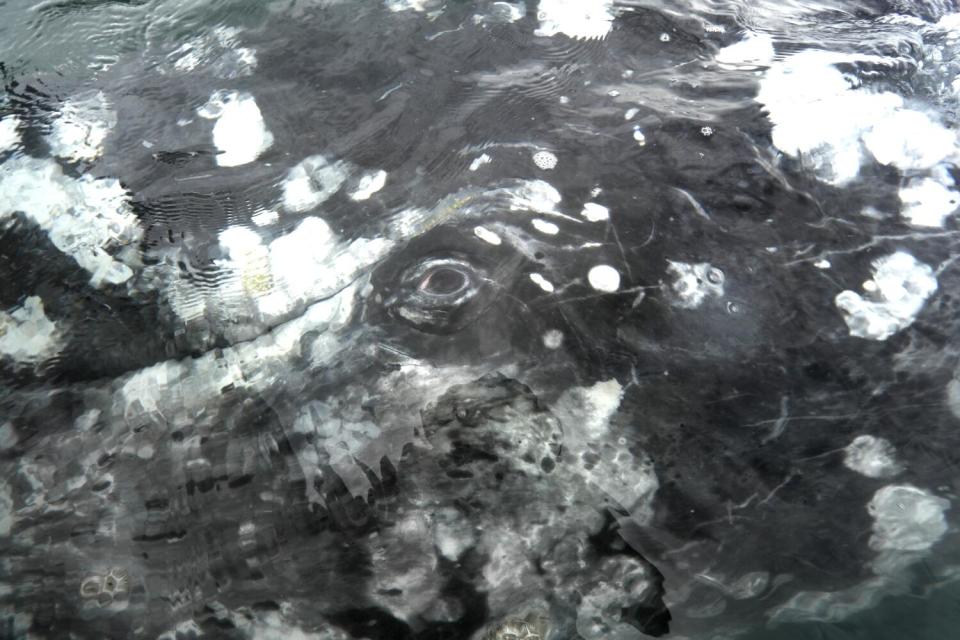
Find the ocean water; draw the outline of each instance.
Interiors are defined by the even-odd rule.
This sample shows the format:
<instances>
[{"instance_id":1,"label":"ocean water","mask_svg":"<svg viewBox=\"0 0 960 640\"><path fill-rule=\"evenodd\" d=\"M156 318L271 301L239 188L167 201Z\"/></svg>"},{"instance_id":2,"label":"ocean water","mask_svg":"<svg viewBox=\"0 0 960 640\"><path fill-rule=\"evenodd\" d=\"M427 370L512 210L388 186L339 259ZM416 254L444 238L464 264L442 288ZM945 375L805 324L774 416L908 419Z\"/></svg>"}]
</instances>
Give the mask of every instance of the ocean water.
<instances>
[{"instance_id":1,"label":"ocean water","mask_svg":"<svg viewBox=\"0 0 960 640\"><path fill-rule=\"evenodd\" d=\"M946 0L136 0L0 1L0 535L0 638L631 640L657 636L682 640L947 640L960 637L960 295L960 4Z\"/></svg>"}]
</instances>

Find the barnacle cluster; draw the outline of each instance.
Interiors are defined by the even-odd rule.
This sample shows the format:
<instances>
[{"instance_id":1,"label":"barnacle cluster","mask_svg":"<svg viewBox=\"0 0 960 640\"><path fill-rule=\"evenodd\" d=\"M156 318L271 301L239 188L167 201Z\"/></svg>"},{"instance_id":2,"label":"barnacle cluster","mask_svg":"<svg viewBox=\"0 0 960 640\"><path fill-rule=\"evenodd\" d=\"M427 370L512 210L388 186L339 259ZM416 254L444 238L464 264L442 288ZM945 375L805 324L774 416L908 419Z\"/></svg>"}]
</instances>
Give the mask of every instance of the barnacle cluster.
<instances>
[{"instance_id":1,"label":"barnacle cluster","mask_svg":"<svg viewBox=\"0 0 960 640\"><path fill-rule=\"evenodd\" d=\"M483 640L546 640L550 630L549 620L546 614L539 610L534 610L523 615L508 617L495 627L491 629L483 636Z\"/></svg>"},{"instance_id":2,"label":"barnacle cluster","mask_svg":"<svg viewBox=\"0 0 960 640\"><path fill-rule=\"evenodd\" d=\"M83 599L95 601L99 605L105 607L110 605L115 601L125 599L129 592L129 575L125 568L112 568L105 574L93 574L82 581L80 588L80 594Z\"/></svg>"}]
</instances>

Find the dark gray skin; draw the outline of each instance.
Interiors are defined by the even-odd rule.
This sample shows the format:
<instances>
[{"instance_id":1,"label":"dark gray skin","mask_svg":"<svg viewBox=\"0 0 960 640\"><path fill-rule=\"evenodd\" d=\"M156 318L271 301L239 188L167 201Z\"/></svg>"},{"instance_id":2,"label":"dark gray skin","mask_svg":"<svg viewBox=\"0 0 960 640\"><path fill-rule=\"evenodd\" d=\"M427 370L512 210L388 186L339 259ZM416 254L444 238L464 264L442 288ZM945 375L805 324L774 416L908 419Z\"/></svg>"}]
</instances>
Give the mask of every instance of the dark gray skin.
<instances>
[{"instance_id":1,"label":"dark gray skin","mask_svg":"<svg viewBox=\"0 0 960 640\"><path fill-rule=\"evenodd\" d=\"M155 637L192 618L208 637L245 638L272 616L324 638L492 638L510 619L543 612L556 639L585 634L591 597L601 601L599 637L732 635L762 621L799 591L842 591L873 578L869 500L888 481L863 477L842 466L842 448L862 432L889 439L906 470L895 479L955 500L958 423L943 401L957 361L956 268L938 274L940 290L912 327L884 343L852 339L831 300L843 288L857 288L875 257L903 247L928 264L941 264L957 251L952 236L872 241L875 236L904 236L896 217L852 220L864 205L896 207L889 167L867 167L863 185L840 192L792 167L777 168L751 82L721 88L693 81L715 46L701 32L648 11L621 17L602 43L531 37L536 11L514 24L475 26L466 7L452 7L435 21L373 7L329 7L243 36L261 60L253 76L232 80L155 70L156 51L118 65L98 80L119 114L102 159L85 170L122 179L142 216L144 264L171 253L200 268L219 256L216 233L279 199L278 181L301 159L317 152L390 174L386 189L361 205L341 191L315 211L288 215L265 235L279 237L307 215L323 217L342 239L395 237L390 253L365 267L328 301L348 311L328 323L304 323L301 308L271 327L249 324L250 340L232 341L218 324L185 328L157 291L137 287L93 290L71 262L24 225L7 232L3 246L34 247L53 261L41 269L27 251L9 253L20 280L3 284L5 307L35 292L53 316L75 327L63 358L40 372L9 369L2 402L14 438L1 451L16 520L1 545L10 592L0 596L41 637ZM219 88L251 91L277 140L256 163L234 168L216 167L207 121L176 127ZM595 187L612 220L595 226L556 218L562 232L552 238L529 231L530 213L498 209L493 192L517 179L546 179L564 195L559 209L575 218ZM642 149L602 87L622 82L622 70L635 69L637 90L660 96L670 88L691 103L728 102L710 137L699 135L702 119L644 104L638 117L649 142ZM651 461L659 485L646 514L594 484L590 472L607 450L626 451L625 476ZM401 314L432 281L406 276L437 258L456 259L477 290L465 303L449 304L441 286L425 323ZM711 263L724 273L724 294L691 311L676 305L666 260ZM614 380L625 390L605 436L583 448L592 408L575 402L577 390ZM121 387L159 361L183 377L159 386L157 406L125 406ZM9 90L30 128L29 151L42 156L43 111L76 87L38 98L21 84ZM529 148L491 147L495 162L471 173L465 148L532 141L550 146L561 161L550 174L533 167ZM345 421L379 429L337 462L324 446L328 425ZM603 295L588 287L586 272L600 262L621 272L621 292ZM287 331L296 346L272 358L240 354ZM237 364L243 383L205 386L215 361ZM405 236L392 224L415 205L430 211L429 222ZM471 540L452 560L437 540L443 526ZM477 223L517 234L495 248L474 237ZM529 69L513 86L483 79L510 66ZM506 562L490 550L496 539L527 541ZM834 268L828 275L801 261L830 250ZM535 271L564 286L548 296L527 277ZM935 549L945 566L956 551L952 532ZM888 588L933 581L907 569ZM550 328L565 334L559 350L541 342ZM312 401L330 413L298 423ZM505 562L517 575L490 588ZM114 595L102 595L110 569L116 569ZM143 149L145 138L162 140L162 148ZM704 218L678 188L703 206Z\"/></svg>"}]
</instances>

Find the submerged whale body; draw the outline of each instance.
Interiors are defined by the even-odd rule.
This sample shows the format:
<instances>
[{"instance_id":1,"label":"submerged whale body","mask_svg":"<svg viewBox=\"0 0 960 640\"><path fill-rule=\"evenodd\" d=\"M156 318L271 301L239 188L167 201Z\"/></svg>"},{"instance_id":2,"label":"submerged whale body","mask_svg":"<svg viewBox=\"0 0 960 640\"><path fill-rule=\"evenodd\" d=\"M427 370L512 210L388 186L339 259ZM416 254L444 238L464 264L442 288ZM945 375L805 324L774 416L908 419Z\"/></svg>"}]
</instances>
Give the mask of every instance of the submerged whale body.
<instances>
[{"instance_id":1,"label":"submerged whale body","mask_svg":"<svg viewBox=\"0 0 960 640\"><path fill-rule=\"evenodd\" d=\"M842 620L892 595L922 592L957 576L955 496L960 433L955 103L949 87L960 23L943 3L713 3L663 7L654 2L315 2L297 0L214 16L144 5L116 15L116 33L132 34L96 72L52 74L9 62L0 122L0 371L0 637L235 638L732 638L765 625ZM38 8L52 24L73 13L111 8Z\"/></svg>"}]
</instances>

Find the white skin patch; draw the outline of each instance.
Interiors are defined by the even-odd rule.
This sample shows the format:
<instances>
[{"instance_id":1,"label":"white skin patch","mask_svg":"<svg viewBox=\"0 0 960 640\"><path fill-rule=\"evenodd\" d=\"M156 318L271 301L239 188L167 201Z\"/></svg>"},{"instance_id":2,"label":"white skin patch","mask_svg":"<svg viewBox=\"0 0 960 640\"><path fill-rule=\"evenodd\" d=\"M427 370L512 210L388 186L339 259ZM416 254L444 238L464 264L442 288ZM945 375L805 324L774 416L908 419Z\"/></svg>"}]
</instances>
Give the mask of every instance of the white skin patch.
<instances>
[{"instance_id":1,"label":"white skin patch","mask_svg":"<svg viewBox=\"0 0 960 640\"><path fill-rule=\"evenodd\" d=\"M596 203L586 203L581 212L582 217L591 222L599 222L609 220L609 210L608 208Z\"/></svg>"},{"instance_id":2,"label":"white skin patch","mask_svg":"<svg viewBox=\"0 0 960 640\"><path fill-rule=\"evenodd\" d=\"M907 186L900 189L899 195L902 205L901 215L911 226L920 227L943 227L947 218L955 212L960 204L960 194L947 186L940 181L932 178L923 178L910 181Z\"/></svg>"},{"instance_id":3,"label":"white skin patch","mask_svg":"<svg viewBox=\"0 0 960 640\"><path fill-rule=\"evenodd\" d=\"M736 69L752 70L761 67L769 66L774 60L775 53L772 36L765 34L748 33L744 39L720 50L715 58L716 62L725 67Z\"/></svg>"},{"instance_id":4,"label":"white skin patch","mask_svg":"<svg viewBox=\"0 0 960 640\"><path fill-rule=\"evenodd\" d=\"M219 166L230 167L243 165L254 161L273 144L273 135L267 130L264 120L253 96L244 92L229 92L221 91L213 94L208 102L198 109L198 115L205 118L217 120L213 130L213 143L219 152L216 159Z\"/></svg>"},{"instance_id":5,"label":"white skin patch","mask_svg":"<svg viewBox=\"0 0 960 640\"><path fill-rule=\"evenodd\" d=\"M910 485L888 485L877 491L866 508L874 519L873 534L870 540L870 547L874 550L922 551L931 548L946 532L948 527L943 513L951 506L948 500L935 496L927 491Z\"/></svg>"},{"instance_id":6,"label":"white skin patch","mask_svg":"<svg viewBox=\"0 0 960 640\"><path fill-rule=\"evenodd\" d=\"M289 171L283 185L283 207L290 211L301 212L317 207L337 192L346 180L348 173L346 165L340 162L331 162L321 155L314 155L306 158Z\"/></svg>"},{"instance_id":7,"label":"white skin patch","mask_svg":"<svg viewBox=\"0 0 960 640\"><path fill-rule=\"evenodd\" d=\"M546 279L545 277L538 273L531 273L529 276L530 280L538 286L544 291L548 293L553 293L555 289L553 284Z\"/></svg>"},{"instance_id":8,"label":"white skin patch","mask_svg":"<svg viewBox=\"0 0 960 640\"><path fill-rule=\"evenodd\" d=\"M624 388L616 379L599 382L589 387L575 387L565 392L556 402L555 413L564 425L564 447L573 454L574 458L581 459L584 454L591 454L599 460L593 469L584 469L583 473L588 482L597 486L626 509L641 523L647 522L652 515L651 505L658 483L653 467L648 460L636 457L626 449L626 442L615 445L609 442L612 428L611 421L619 409L624 393Z\"/></svg>"},{"instance_id":9,"label":"white skin patch","mask_svg":"<svg viewBox=\"0 0 960 640\"><path fill-rule=\"evenodd\" d=\"M130 208L126 192L115 179L93 179L89 174L77 179L66 176L58 164L50 159L40 160L26 156L15 156L0 165L0 223L19 210L46 232L54 246L74 259L80 267L89 272L91 285L99 286L103 283L120 284L130 279L134 271L108 251L136 243L141 235L138 218Z\"/></svg>"},{"instance_id":10,"label":"white skin patch","mask_svg":"<svg viewBox=\"0 0 960 640\"><path fill-rule=\"evenodd\" d=\"M624 117L625 120L630 120L634 118L639 112L639 108L630 108L625 112Z\"/></svg>"},{"instance_id":11,"label":"white skin patch","mask_svg":"<svg viewBox=\"0 0 960 640\"><path fill-rule=\"evenodd\" d=\"M535 34L539 36L552 36L558 34L563 34L575 39L592 39L605 37L610 31L614 17L613 0L540 0L537 8L540 25Z\"/></svg>"},{"instance_id":12,"label":"white skin patch","mask_svg":"<svg viewBox=\"0 0 960 640\"><path fill-rule=\"evenodd\" d=\"M843 315L851 336L881 341L910 326L919 314L928 298L936 292L938 283L931 267L918 261L911 255L902 250L873 262L874 278L864 284L866 298L850 290L845 290L836 296L835 303Z\"/></svg>"},{"instance_id":13,"label":"white skin patch","mask_svg":"<svg viewBox=\"0 0 960 640\"><path fill-rule=\"evenodd\" d=\"M588 274L588 282L593 289L603 292L616 292L620 286L620 274L616 269L608 265L598 265L591 268Z\"/></svg>"},{"instance_id":14,"label":"white skin patch","mask_svg":"<svg viewBox=\"0 0 960 640\"><path fill-rule=\"evenodd\" d=\"M109 132L116 123L116 117L102 91L71 98L63 104L51 127L51 131L47 139L54 155L69 161L93 161L101 155L103 144Z\"/></svg>"},{"instance_id":15,"label":"white skin patch","mask_svg":"<svg viewBox=\"0 0 960 640\"><path fill-rule=\"evenodd\" d=\"M474 228L474 234L480 239L492 245L498 246L503 242L499 235L482 226L478 226Z\"/></svg>"},{"instance_id":16,"label":"white skin patch","mask_svg":"<svg viewBox=\"0 0 960 640\"><path fill-rule=\"evenodd\" d=\"M220 293L229 297L231 288L237 287L233 294L244 297L257 297L266 295L272 290L273 286L269 249L263 244L259 235L249 228L238 226L228 228L219 234L219 242L229 257L229 260L220 263L224 269L232 271L237 275L237 279L220 282Z\"/></svg>"},{"instance_id":17,"label":"white skin patch","mask_svg":"<svg viewBox=\"0 0 960 640\"><path fill-rule=\"evenodd\" d=\"M278 373L293 354L300 353L302 336L309 331L318 331L320 335L308 354L312 366L323 366L341 349L338 338L327 333L343 327L351 315L356 288L348 285L343 291L310 306L304 314L269 331L248 342L241 343L220 352L208 351L196 358L158 363L124 377L110 404L115 415L131 420L176 404L184 410L183 417L209 408L209 402L224 386L232 384L253 393L265 390L275 384ZM187 418L178 418L172 423L183 427ZM177 380L181 384L169 384Z\"/></svg>"},{"instance_id":18,"label":"white skin patch","mask_svg":"<svg viewBox=\"0 0 960 640\"><path fill-rule=\"evenodd\" d=\"M893 447L887 440L868 435L861 435L854 439L844 450L844 466L865 476L873 478L881 478L895 476L903 471L903 467L896 459L896 453Z\"/></svg>"},{"instance_id":19,"label":"white skin patch","mask_svg":"<svg viewBox=\"0 0 960 640\"><path fill-rule=\"evenodd\" d=\"M607 381L599 382L590 387L576 387L566 392L559 402L562 409L566 399L572 406L567 408L571 414L581 416L577 424L581 429L578 433L587 441L599 440L607 436L610 427L609 422L618 409L623 396L624 389L615 378Z\"/></svg>"},{"instance_id":20,"label":"white skin patch","mask_svg":"<svg viewBox=\"0 0 960 640\"><path fill-rule=\"evenodd\" d=\"M362 201L367 200L374 194L382 189L386 185L387 171L379 170L362 177L356 190L349 195L355 201Z\"/></svg>"},{"instance_id":21,"label":"white skin patch","mask_svg":"<svg viewBox=\"0 0 960 640\"><path fill-rule=\"evenodd\" d=\"M12 150L20 145L20 138L18 130L21 122L17 116L7 116L0 120L0 153Z\"/></svg>"},{"instance_id":22,"label":"white skin patch","mask_svg":"<svg viewBox=\"0 0 960 640\"><path fill-rule=\"evenodd\" d=\"M340 278L350 278L355 272L356 257L349 251L343 251L331 229L323 220L315 217L305 218L291 233L276 239L270 243L270 260L273 273L283 285L282 290L295 298L307 300L319 298L323 291L342 287ZM361 239L351 245L364 253L368 253L371 261L384 251L387 243L379 240L369 241Z\"/></svg>"},{"instance_id":23,"label":"white skin patch","mask_svg":"<svg viewBox=\"0 0 960 640\"><path fill-rule=\"evenodd\" d=\"M518 185L509 189L497 190L508 198L509 207L510 211L522 211L571 219L557 210L557 205L562 201L562 196L556 188L542 180L525 181Z\"/></svg>"},{"instance_id":24,"label":"white skin patch","mask_svg":"<svg viewBox=\"0 0 960 640\"><path fill-rule=\"evenodd\" d=\"M559 227L555 224L535 217L531 222L532 226L539 232L549 235L557 235L559 232Z\"/></svg>"},{"instance_id":25,"label":"white skin patch","mask_svg":"<svg viewBox=\"0 0 960 640\"><path fill-rule=\"evenodd\" d=\"M545 347L552 350L560 348L563 342L564 336L562 332L556 329L552 329L545 332L542 337L542 341Z\"/></svg>"},{"instance_id":26,"label":"white skin patch","mask_svg":"<svg viewBox=\"0 0 960 640\"><path fill-rule=\"evenodd\" d=\"M0 310L0 355L25 364L37 364L56 355L62 346L62 333L56 323L46 316L42 300L36 296L29 296L22 305L5 312Z\"/></svg>"},{"instance_id":27,"label":"white skin patch","mask_svg":"<svg viewBox=\"0 0 960 640\"><path fill-rule=\"evenodd\" d=\"M279 219L279 213L274 210L265 210L257 213L251 217L251 221L258 226L267 226L276 223Z\"/></svg>"},{"instance_id":28,"label":"white skin patch","mask_svg":"<svg viewBox=\"0 0 960 640\"><path fill-rule=\"evenodd\" d=\"M492 162L492 158L488 154L484 153L479 156L472 161L469 167L469 171L477 171L482 165L488 164Z\"/></svg>"},{"instance_id":29,"label":"white skin patch","mask_svg":"<svg viewBox=\"0 0 960 640\"><path fill-rule=\"evenodd\" d=\"M540 151L535 153L532 157L534 164L539 168L543 170L553 170L557 164L557 157L552 153L548 151Z\"/></svg>"},{"instance_id":30,"label":"white skin patch","mask_svg":"<svg viewBox=\"0 0 960 640\"><path fill-rule=\"evenodd\" d=\"M668 271L674 278L673 282L668 285L668 292L672 297L675 305L681 308L693 309L698 307L710 297L721 298L724 294L725 275L721 270L707 263L700 263L692 264L674 261L668 261Z\"/></svg>"},{"instance_id":31,"label":"white skin patch","mask_svg":"<svg viewBox=\"0 0 960 640\"><path fill-rule=\"evenodd\" d=\"M633 132L633 136L634 140L639 144L637 145L644 146L646 143L646 136L642 131L639 126L635 126Z\"/></svg>"},{"instance_id":32,"label":"white skin patch","mask_svg":"<svg viewBox=\"0 0 960 640\"><path fill-rule=\"evenodd\" d=\"M834 65L844 63L873 62L886 63L886 58L810 50L792 56L772 66L762 81L757 101L766 106L773 127L772 136L774 147L791 156L803 156L805 163L823 180L840 186L858 176L861 163L871 154L879 163L907 170L931 169L955 151L956 135L923 113L905 108L903 99L897 94L860 89L850 75L845 75Z\"/></svg>"},{"instance_id":33,"label":"white skin patch","mask_svg":"<svg viewBox=\"0 0 960 640\"><path fill-rule=\"evenodd\" d=\"M281 321L300 304L308 304L341 290L359 275L361 269L381 258L391 246L391 241L383 238L372 239L358 238L348 243L341 242L324 221L316 217L306 217L289 233L266 243L253 228L232 227L220 234L220 242L228 258L216 264L223 271L216 288L198 289L192 281L178 280L166 292L168 302L179 317L188 323L204 317L207 326L212 325L230 341L248 340L263 331L263 327ZM240 310L251 319L248 323L239 323L232 321Z\"/></svg>"}]
</instances>

